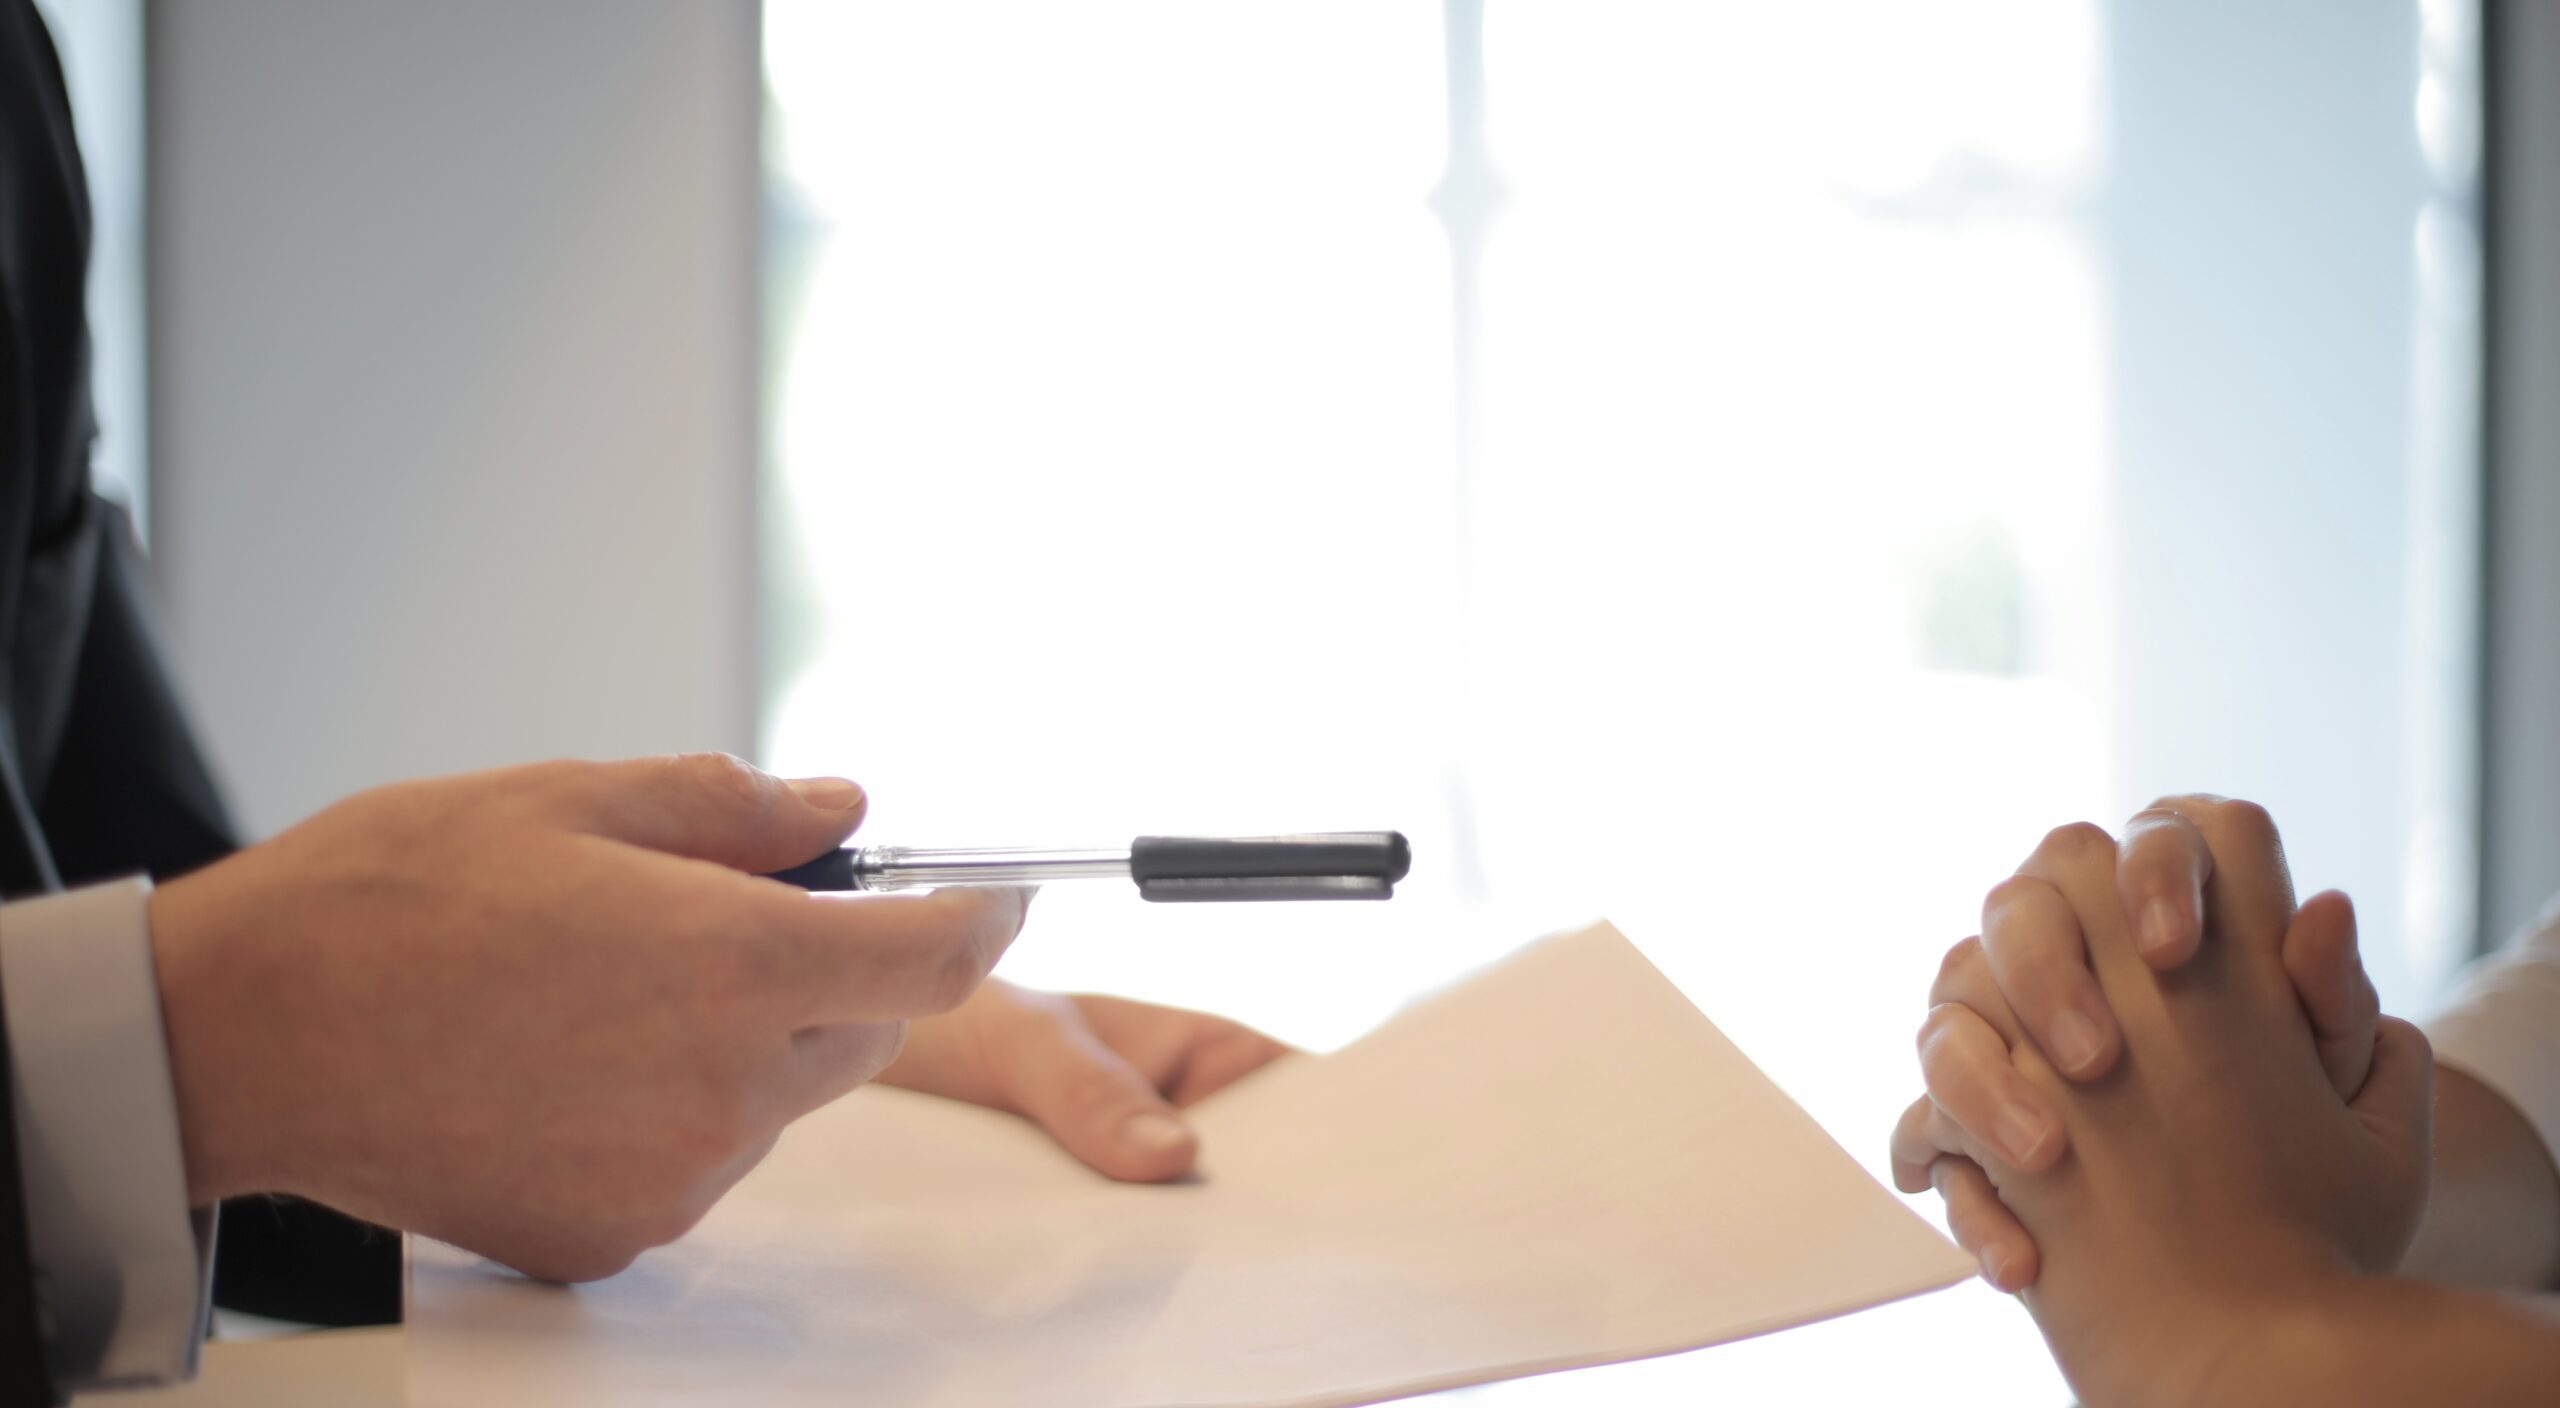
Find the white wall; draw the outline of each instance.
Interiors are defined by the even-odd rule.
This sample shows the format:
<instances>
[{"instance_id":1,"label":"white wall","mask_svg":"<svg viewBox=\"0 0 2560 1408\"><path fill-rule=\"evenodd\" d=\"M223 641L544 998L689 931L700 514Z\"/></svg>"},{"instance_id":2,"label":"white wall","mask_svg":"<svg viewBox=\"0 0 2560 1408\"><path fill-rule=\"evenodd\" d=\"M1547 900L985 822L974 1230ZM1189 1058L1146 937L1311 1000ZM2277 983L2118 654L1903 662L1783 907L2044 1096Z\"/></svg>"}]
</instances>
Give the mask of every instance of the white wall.
<instances>
[{"instance_id":1,"label":"white wall","mask_svg":"<svg viewBox=\"0 0 2560 1408\"><path fill-rule=\"evenodd\" d=\"M2526 923L2560 887L2560 660L2560 487L2560 404L2550 392L2560 374L2560 8L2541 0L2501 0L2491 7L2498 117L2491 265L2490 503L2485 714L2483 936L2494 944Z\"/></svg>"},{"instance_id":2,"label":"white wall","mask_svg":"<svg viewBox=\"0 0 2560 1408\"><path fill-rule=\"evenodd\" d=\"M383 780L541 757L752 745L756 669L751 555L759 83L754 0L182 0L150 8L155 545L177 656L248 829L264 835L347 791Z\"/></svg>"}]
</instances>

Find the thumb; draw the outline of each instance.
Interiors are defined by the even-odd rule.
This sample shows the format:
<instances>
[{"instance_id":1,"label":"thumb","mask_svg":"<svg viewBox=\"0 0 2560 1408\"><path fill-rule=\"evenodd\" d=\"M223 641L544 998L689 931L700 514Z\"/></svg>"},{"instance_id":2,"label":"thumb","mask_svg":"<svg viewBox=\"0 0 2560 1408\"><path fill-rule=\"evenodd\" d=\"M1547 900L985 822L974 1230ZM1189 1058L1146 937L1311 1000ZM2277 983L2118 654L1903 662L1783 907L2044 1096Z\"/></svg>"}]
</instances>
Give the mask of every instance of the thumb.
<instances>
[{"instance_id":1,"label":"thumb","mask_svg":"<svg viewBox=\"0 0 2560 1408\"><path fill-rule=\"evenodd\" d=\"M2395 1017L2378 1017L2371 1069L2361 1089L2348 1105L2374 1135L2396 1151L2414 1151L2423 1164L2430 1142L2433 1064L2432 1045L2416 1025Z\"/></svg>"},{"instance_id":2,"label":"thumb","mask_svg":"<svg viewBox=\"0 0 2560 1408\"><path fill-rule=\"evenodd\" d=\"M2360 961L2354 906L2345 894L2332 890L2312 896L2299 907L2282 940L2282 962L2314 1034L2321 1063L2340 1097L2352 1099L2364 1084L2376 1055L2379 998Z\"/></svg>"},{"instance_id":3,"label":"thumb","mask_svg":"<svg viewBox=\"0 0 2560 1408\"><path fill-rule=\"evenodd\" d=\"M2434 1063L2430 1043L2417 1027L2400 1019L2385 1016L2378 1020L2372 1069L2363 1087L2350 1103L2350 1110L2376 1142L2382 1158L2381 1202L2369 1211L2360 1259L2369 1270L2390 1271L2406 1256L2428 1201L2433 1159L2431 1131Z\"/></svg>"},{"instance_id":4,"label":"thumb","mask_svg":"<svg viewBox=\"0 0 2560 1408\"><path fill-rule=\"evenodd\" d=\"M1070 1002L1027 1014L1007 1032L995 1062L1012 1108L1044 1129L1072 1155L1104 1175L1121 1181L1156 1182L1176 1178L1191 1170L1198 1154L1198 1136L1150 1080L1096 1037Z\"/></svg>"},{"instance_id":5,"label":"thumb","mask_svg":"<svg viewBox=\"0 0 2560 1408\"><path fill-rule=\"evenodd\" d=\"M725 753L701 753L603 764L580 770L578 787L583 823L594 833L643 847L760 874L806 863L842 843L860 823L868 801L858 786L839 777L786 781Z\"/></svg>"}]
</instances>

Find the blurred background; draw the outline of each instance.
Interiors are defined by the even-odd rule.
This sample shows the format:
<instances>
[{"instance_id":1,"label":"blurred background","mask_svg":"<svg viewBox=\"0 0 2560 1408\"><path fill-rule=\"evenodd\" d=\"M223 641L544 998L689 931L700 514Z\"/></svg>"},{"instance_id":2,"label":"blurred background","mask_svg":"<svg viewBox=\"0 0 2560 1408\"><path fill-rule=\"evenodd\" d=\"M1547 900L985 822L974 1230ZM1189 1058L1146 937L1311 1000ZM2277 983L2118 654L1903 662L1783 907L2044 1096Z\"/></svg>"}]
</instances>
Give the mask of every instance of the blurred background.
<instances>
[{"instance_id":1,"label":"blurred background","mask_svg":"<svg viewBox=\"0 0 2560 1408\"><path fill-rule=\"evenodd\" d=\"M175 650L249 826L261 835L368 783L544 756L718 748L866 782L880 842L1113 844L1139 832L1403 828L1416 874L1390 906L1153 910L1106 886L1046 893L1006 975L1222 1009L1320 1049L1538 934L1606 914L1879 1177L1936 960L2047 827L2198 789L2264 800L2284 827L2300 889L2347 888L2387 1007L2415 1014L2560 882L2560 412L2537 389L2560 382L2560 10L2528 0L1808 0L1796 4L879 0L46 0L65 46L98 203L102 473L146 511ZM2023 1312L1979 1287L1699 1356L1451 1396L1490 1404L1883 1396L1906 1402L2065 1400Z\"/></svg>"}]
</instances>

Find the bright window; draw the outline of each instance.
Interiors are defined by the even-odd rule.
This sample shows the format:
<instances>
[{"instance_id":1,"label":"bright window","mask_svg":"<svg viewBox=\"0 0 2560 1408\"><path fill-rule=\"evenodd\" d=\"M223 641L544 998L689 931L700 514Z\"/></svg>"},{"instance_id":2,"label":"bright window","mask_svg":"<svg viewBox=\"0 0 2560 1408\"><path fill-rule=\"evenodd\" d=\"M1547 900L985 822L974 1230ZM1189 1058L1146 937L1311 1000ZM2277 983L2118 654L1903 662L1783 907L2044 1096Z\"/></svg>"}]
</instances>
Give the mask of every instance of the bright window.
<instances>
[{"instance_id":1,"label":"bright window","mask_svg":"<svg viewBox=\"0 0 2560 1408\"><path fill-rule=\"evenodd\" d=\"M2058 820L2118 817L2162 787L2224 787L2306 816L2297 870L2358 891L2390 990L2414 1000L2443 965L2403 936L2453 924L2450 767L2461 541L2441 537L2444 464L2411 448L2451 433L2400 401L2376 412L2397 435L2330 509L2389 546L2375 645L2406 677L2322 716L2382 803L2345 817L2327 802L2345 780L2266 741L2273 696L2157 723L2149 689L2172 668L2224 690L2255 638L2200 635L2193 655L2157 644L2194 612L2257 611L2140 591L2169 573L2118 400L2147 386L2120 316L2141 196L2115 187L2110 13L2095 0L1494 7L1475 46L1473 6L960 0L924 7L771 0L770 761L865 780L877 838L914 844L1113 843L1139 833L1402 827L1416 842L1416 876L1386 907L1153 909L1095 887L1052 889L1004 971L1032 984L1104 988L1224 1010L1316 1047L1350 1038L1415 993L1544 931L1606 913L1880 1177L1886 1130L1918 1083L1909 1043L1940 951L1968 930L1981 893ZM1782 1401L1796 1385L1939 1402L1909 1371L1960 1346L1978 1365L1943 1401L2065 1399L2023 1313L1977 1287L1704 1356L1478 1392L1485 1403ZM2373 162L2387 310L2424 295L2411 239L2428 196L2415 150L2345 152ZM2253 495L2326 482L2276 454ZM2412 326L2403 315L2379 349L2409 392ZM2412 79L2375 97L2407 128Z\"/></svg>"}]
</instances>

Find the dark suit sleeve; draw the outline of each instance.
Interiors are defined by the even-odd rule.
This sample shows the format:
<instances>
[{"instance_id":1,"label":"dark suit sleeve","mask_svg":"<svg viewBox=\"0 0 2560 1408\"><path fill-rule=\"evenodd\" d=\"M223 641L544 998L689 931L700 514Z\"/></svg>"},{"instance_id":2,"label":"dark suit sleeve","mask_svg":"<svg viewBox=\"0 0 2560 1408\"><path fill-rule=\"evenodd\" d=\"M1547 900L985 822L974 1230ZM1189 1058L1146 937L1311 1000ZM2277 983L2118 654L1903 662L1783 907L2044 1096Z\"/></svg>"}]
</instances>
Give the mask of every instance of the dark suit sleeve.
<instances>
[{"instance_id":1,"label":"dark suit sleeve","mask_svg":"<svg viewBox=\"0 0 2560 1408\"><path fill-rule=\"evenodd\" d=\"M96 576L72 703L54 768L37 811L63 881L72 886L144 871L164 881L220 859L236 848L236 832L180 703L158 637L141 556L124 510L100 500ZM399 1317L399 1243L396 1235L302 1199L252 1196L225 1204L215 1264L216 1304L290 1320L336 1325L395 1323Z\"/></svg>"},{"instance_id":2,"label":"dark suit sleeve","mask_svg":"<svg viewBox=\"0 0 2560 1408\"><path fill-rule=\"evenodd\" d=\"M71 886L143 871L162 881L222 858L236 848L234 828L173 688L144 585L143 564L123 508L101 500L93 502L99 538L94 582L67 723L37 813L63 882Z\"/></svg>"}]
</instances>

